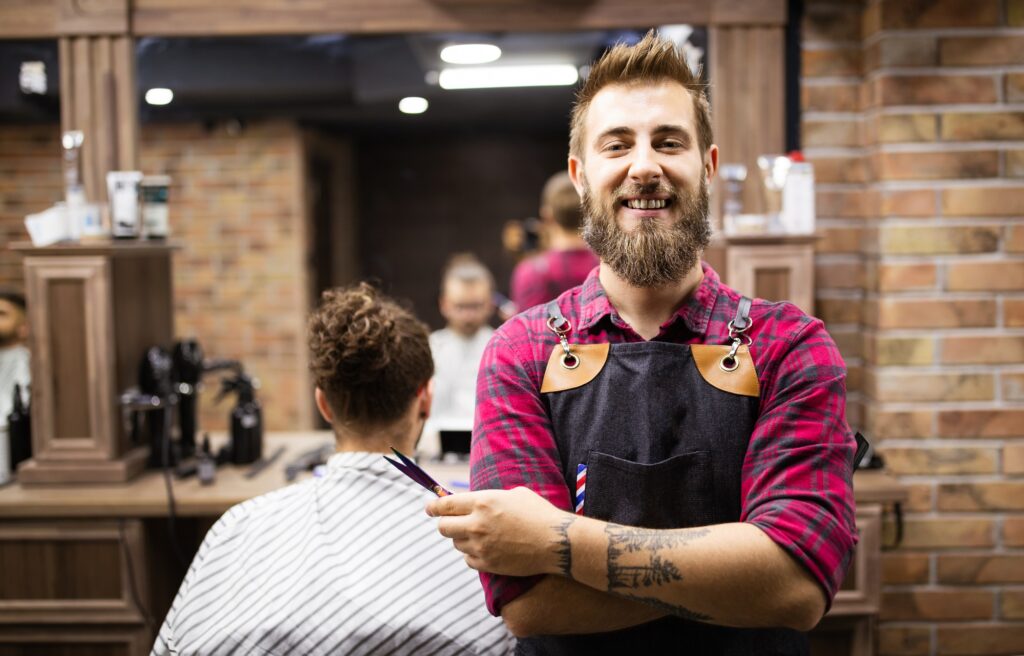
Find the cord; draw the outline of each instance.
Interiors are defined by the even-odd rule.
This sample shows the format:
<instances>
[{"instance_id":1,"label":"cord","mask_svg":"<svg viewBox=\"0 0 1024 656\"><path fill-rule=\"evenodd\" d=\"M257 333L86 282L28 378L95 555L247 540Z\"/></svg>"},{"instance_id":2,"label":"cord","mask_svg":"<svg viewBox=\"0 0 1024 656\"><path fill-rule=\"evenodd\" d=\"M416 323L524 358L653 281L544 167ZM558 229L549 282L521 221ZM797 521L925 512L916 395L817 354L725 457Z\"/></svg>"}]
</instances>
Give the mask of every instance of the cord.
<instances>
[{"instance_id":1,"label":"cord","mask_svg":"<svg viewBox=\"0 0 1024 656\"><path fill-rule=\"evenodd\" d=\"M168 501L168 536L175 556L179 564L183 569L187 569L189 563L181 551L177 538L176 523L176 506L173 491L173 484L170 463L170 440L171 418L170 413L164 408L164 430L162 442L162 466Z\"/></svg>"}]
</instances>

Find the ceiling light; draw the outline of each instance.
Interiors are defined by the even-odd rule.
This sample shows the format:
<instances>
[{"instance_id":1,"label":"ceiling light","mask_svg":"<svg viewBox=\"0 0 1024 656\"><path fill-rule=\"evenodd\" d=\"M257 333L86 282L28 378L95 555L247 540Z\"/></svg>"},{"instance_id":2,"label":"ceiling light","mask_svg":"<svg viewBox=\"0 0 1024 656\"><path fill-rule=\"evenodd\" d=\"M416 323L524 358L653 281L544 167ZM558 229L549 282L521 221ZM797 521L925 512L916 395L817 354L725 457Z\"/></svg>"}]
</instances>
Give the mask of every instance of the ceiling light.
<instances>
[{"instance_id":1,"label":"ceiling light","mask_svg":"<svg viewBox=\"0 0 1024 656\"><path fill-rule=\"evenodd\" d=\"M170 89L164 88L150 88L145 95L145 101L151 105L168 105L173 99L173 93Z\"/></svg>"},{"instance_id":2,"label":"ceiling light","mask_svg":"<svg viewBox=\"0 0 1024 656\"><path fill-rule=\"evenodd\" d=\"M498 59L502 54L500 48L491 44L460 44L447 46L441 50L440 57L444 62L452 64L479 64L492 62Z\"/></svg>"},{"instance_id":3,"label":"ceiling light","mask_svg":"<svg viewBox=\"0 0 1024 656\"><path fill-rule=\"evenodd\" d=\"M543 86L564 86L576 84L578 77L578 71L574 65L530 65L528 66L508 66L443 69L439 76L439 85L445 89L462 89Z\"/></svg>"},{"instance_id":4,"label":"ceiling light","mask_svg":"<svg viewBox=\"0 0 1024 656\"><path fill-rule=\"evenodd\" d=\"M400 100L399 105L399 110L404 113L409 114L420 114L426 111L429 105L428 101L424 98L420 97L405 97Z\"/></svg>"}]
</instances>

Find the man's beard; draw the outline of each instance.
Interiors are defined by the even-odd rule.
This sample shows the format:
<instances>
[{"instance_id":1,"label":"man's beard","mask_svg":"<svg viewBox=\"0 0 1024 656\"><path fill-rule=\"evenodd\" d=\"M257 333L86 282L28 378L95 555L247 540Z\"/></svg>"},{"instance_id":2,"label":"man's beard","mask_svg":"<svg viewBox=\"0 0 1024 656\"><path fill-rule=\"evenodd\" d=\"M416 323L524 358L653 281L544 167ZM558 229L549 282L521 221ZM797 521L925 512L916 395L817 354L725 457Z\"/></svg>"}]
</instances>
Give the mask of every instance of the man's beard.
<instances>
[{"instance_id":1,"label":"man's beard","mask_svg":"<svg viewBox=\"0 0 1024 656\"><path fill-rule=\"evenodd\" d=\"M710 240L711 228L708 219L709 196L706 182L701 178L697 194L682 192L662 181L644 186L625 183L612 193L610 204L602 205L592 194L589 184L585 179L582 199L585 219L582 235L595 253L620 277L634 287L656 288L680 281L694 266ZM632 231L627 232L618 224L617 215L624 199L653 194L670 198L669 210L675 215L669 226L653 218L643 218Z\"/></svg>"}]
</instances>

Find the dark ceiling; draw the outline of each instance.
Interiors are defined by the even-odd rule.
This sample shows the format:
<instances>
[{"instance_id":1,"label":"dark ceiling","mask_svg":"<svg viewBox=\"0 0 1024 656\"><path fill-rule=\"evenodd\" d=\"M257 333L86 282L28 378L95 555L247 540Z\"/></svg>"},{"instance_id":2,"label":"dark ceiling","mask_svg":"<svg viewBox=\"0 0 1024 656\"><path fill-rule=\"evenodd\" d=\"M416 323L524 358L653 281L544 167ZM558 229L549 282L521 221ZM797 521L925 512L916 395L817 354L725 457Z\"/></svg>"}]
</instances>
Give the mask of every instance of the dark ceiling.
<instances>
[{"instance_id":1,"label":"dark ceiling","mask_svg":"<svg viewBox=\"0 0 1024 656\"><path fill-rule=\"evenodd\" d=\"M448 43L489 42L500 46L503 54L497 64L571 63L580 69L615 42L637 40L645 30L612 30L563 33L433 33L371 36L321 35L304 37L144 38L137 43L137 71L141 122L209 120L285 117L336 129L473 128L565 132L574 89L570 86L448 91L428 81L442 66L438 51ZM0 41L0 121L56 121L59 117L58 51L54 41ZM45 95L26 95L19 90L18 75L22 61L43 61L50 85ZM171 88L175 99L169 106L155 107L140 101L146 89L154 87ZM398 100L406 96L423 96L431 104L426 114L404 115L397 110ZM697 28L689 38L690 43L706 51L705 31Z\"/></svg>"}]
</instances>

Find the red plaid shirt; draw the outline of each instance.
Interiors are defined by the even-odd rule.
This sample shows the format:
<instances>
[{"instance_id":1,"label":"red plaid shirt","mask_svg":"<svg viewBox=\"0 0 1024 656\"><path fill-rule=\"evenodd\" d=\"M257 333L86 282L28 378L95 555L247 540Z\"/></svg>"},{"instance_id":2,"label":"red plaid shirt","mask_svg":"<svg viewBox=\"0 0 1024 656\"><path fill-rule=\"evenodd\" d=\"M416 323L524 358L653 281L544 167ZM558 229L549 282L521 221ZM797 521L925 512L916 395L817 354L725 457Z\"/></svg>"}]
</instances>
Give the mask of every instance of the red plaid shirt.
<instances>
[{"instance_id":1,"label":"red plaid shirt","mask_svg":"<svg viewBox=\"0 0 1024 656\"><path fill-rule=\"evenodd\" d=\"M520 312L539 304L548 302L568 290L582 283L599 262L598 257L588 248L560 251L547 251L522 261L514 269L511 282L511 298Z\"/></svg>"},{"instance_id":2,"label":"red plaid shirt","mask_svg":"<svg viewBox=\"0 0 1024 656\"><path fill-rule=\"evenodd\" d=\"M808 569L831 600L843 580L856 540L851 463L856 443L845 419L845 364L821 321L808 316L791 304L755 300L751 310L750 346L761 387L760 410L742 468L740 521L755 524ZM483 356L478 378L476 416L471 455L471 488L477 490L529 487L563 510L571 510L571 493L565 484L550 422L539 392L547 361L558 340L546 326L545 306L538 306L507 321L494 335ZM733 318L740 295L720 282L718 275L705 264L703 282L661 329L655 340L686 344L727 344L728 322ZM582 284L558 297L563 314L572 322L571 343L636 343L643 340L618 314L601 287L596 268ZM515 577L481 574L490 611L499 615L502 606L529 589L540 577Z\"/></svg>"}]
</instances>

